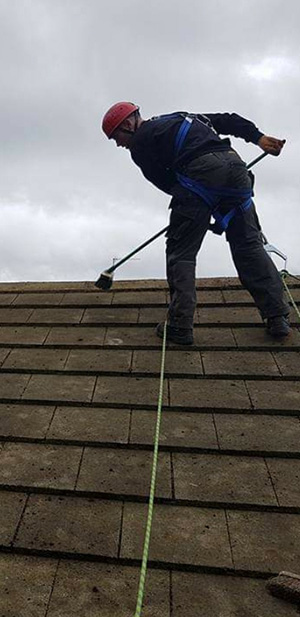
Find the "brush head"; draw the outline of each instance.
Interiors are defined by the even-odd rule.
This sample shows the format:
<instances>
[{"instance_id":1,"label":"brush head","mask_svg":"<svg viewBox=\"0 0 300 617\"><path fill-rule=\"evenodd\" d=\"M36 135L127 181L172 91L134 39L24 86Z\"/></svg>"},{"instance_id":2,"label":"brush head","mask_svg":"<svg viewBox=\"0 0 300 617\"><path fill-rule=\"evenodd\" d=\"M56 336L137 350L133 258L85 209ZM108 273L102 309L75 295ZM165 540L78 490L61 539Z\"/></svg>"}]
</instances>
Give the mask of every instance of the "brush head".
<instances>
[{"instance_id":1,"label":"brush head","mask_svg":"<svg viewBox=\"0 0 300 617\"><path fill-rule=\"evenodd\" d=\"M113 281L113 274L107 271L104 271L100 276L98 280L95 282L95 286L100 289L105 290L107 290L111 288Z\"/></svg>"},{"instance_id":2,"label":"brush head","mask_svg":"<svg viewBox=\"0 0 300 617\"><path fill-rule=\"evenodd\" d=\"M300 576L296 574L282 571L279 575L271 579L267 582L266 586L269 592L276 597L281 598L296 604L300 606Z\"/></svg>"}]
</instances>

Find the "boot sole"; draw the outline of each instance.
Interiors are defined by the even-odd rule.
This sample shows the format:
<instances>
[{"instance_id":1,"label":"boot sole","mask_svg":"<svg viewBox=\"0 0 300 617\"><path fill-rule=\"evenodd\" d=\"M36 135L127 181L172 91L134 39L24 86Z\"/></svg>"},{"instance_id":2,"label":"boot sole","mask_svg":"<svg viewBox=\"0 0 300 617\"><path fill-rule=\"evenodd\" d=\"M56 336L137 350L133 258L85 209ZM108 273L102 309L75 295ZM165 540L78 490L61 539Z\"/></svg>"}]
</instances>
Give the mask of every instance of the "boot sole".
<instances>
[{"instance_id":1,"label":"boot sole","mask_svg":"<svg viewBox=\"0 0 300 617\"><path fill-rule=\"evenodd\" d=\"M267 327L267 332L271 337L276 338L283 338L289 336L291 333L291 328L287 328L281 331L273 331L273 332L269 329Z\"/></svg>"},{"instance_id":2,"label":"boot sole","mask_svg":"<svg viewBox=\"0 0 300 617\"><path fill-rule=\"evenodd\" d=\"M194 344L194 341L188 341L190 342L183 341L179 339L174 338L167 335L167 339L166 337L167 342L171 342L177 344L185 346L189 346ZM161 339L163 339L163 334L161 334L157 332L157 336Z\"/></svg>"}]
</instances>

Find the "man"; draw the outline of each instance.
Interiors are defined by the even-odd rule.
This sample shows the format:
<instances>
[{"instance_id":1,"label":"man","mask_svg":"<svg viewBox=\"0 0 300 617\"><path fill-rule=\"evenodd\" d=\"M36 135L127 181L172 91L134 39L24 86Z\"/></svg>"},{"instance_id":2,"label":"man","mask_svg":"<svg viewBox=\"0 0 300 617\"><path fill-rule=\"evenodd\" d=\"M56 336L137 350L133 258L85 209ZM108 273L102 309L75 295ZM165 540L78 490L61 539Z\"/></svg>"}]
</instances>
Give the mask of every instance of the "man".
<instances>
[{"instance_id":1,"label":"man","mask_svg":"<svg viewBox=\"0 0 300 617\"><path fill-rule=\"evenodd\" d=\"M279 273L263 246L261 230L252 197L253 176L239 156L233 149L229 139L221 139L219 135L232 135L258 145L267 153L279 156L285 141L265 135L251 122L233 113L190 114L186 112L177 112L152 118L146 121L141 117L138 106L132 103L120 102L112 106L106 113L101 127L109 139L113 139L118 146L128 149L134 162L139 166L144 176L157 187L172 196L170 204L171 213L166 245L167 276L171 298L168 313L167 340L186 345L193 343L193 317L196 304L195 275L196 257L208 228L220 235L224 230L231 250L233 260L242 283L252 296L266 324L270 335L276 337L288 336L290 330L288 321L289 307L284 298L283 287ZM163 337L163 324L159 324L156 331L159 337ZM215 218L215 223L210 225L211 215Z\"/></svg>"}]
</instances>

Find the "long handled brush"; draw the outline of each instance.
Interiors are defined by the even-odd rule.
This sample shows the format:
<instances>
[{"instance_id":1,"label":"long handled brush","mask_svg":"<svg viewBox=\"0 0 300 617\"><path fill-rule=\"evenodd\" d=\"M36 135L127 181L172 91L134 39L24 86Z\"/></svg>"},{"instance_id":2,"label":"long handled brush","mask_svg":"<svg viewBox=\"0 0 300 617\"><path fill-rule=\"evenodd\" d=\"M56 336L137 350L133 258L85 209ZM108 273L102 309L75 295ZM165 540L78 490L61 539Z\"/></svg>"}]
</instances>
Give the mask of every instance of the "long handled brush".
<instances>
[{"instance_id":1,"label":"long handled brush","mask_svg":"<svg viewBox=\"0 0 300 617\"><path fill-rule=\"evenodd\" d=\"M300 576L296 574L283 571L278 574L278 576L274 577L267 582L266 586L269 592L273 595L279 598L287 600L300 606Z\"/></svg>"},{"instance_id":2,"label":"long handled brush","mask_svg":"<svg viewBox=\"0 0 300 617\"><path fill-rule=\"evenodd\" d=\"M95 286L100 289L107 290L111 288L113 281L113 274L115 270L128 260L134 255L141 250L151 243L161 235L167 231L168 226L158 232L119 261L114 265L109 268L103 272L95 283ZM248 170L267 155L266 151L259 156L247 165Z\"/></svg>"},{"instance_id":3,"label":"long handled brush","mask_svg":"<svg viewBox=\"0 0 300 617\"><path fill-rule=\"evenodd\" d=\"M101 289L106 290L110 289L112 285L113 279L113 272L120 266L138 252L144 248L153 241L168 230L168 226L158 232L123 258L119 261L113 266L102 272L99 278L95 283L95 286Z\"/></svg>"}]
</instances>

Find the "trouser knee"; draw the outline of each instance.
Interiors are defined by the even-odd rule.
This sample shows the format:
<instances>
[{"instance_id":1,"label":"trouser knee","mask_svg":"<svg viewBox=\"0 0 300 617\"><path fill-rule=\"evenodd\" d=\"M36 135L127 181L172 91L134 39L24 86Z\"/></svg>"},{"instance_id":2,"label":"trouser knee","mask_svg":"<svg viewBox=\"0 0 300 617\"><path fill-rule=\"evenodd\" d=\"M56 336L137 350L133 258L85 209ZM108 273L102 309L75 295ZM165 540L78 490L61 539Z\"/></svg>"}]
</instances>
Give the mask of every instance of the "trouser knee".
<instances>
[{"instance_id":1,"label":"trouser knee","mask_svg":"<svg viewBox=\"0 0 300 617\"><path fill-rule=\"evenodd\" d=\"M193 319L196 303L195 276L195 261L177 261L168 267L168 277L171 299L169 307L169 322L176 327L187 328L192 328L193 324Z\"/></svg>"}]
</instances>

